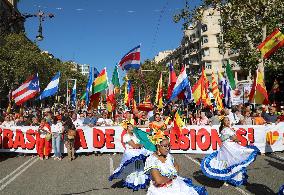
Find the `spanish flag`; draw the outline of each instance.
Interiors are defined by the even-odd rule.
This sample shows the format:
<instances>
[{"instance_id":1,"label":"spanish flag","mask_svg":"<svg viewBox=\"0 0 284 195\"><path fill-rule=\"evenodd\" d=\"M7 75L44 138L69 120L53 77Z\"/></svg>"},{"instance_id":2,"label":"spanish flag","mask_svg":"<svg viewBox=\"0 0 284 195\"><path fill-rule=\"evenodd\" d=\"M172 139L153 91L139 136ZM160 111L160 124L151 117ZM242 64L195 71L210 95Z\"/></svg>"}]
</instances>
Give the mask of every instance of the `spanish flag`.
<instances>
[{"instance_id":1,"label":"spanish flag","mask_svg":"<svg viewBox=\"0 0 284 195\"><path fill-rule=\"evenodd\" d=\"M250 102L254 102L252 101L254 100L256 104L267 104L269 103L268 99L268 95L266 89L264 81L264 73L262 72L258 69L257 72L256 77L253 84L250 94Z\"/></svg>"},{"instance_id":2,"label":"spanish flag","mask_svg":"<svg viewBox=\"0 0 284 195\"><path fill-rule=\"evenodd\" d=\"M172 130L173 130L179 139L180 136L182 131L182 127L185 125L180 116L178 112L178 110L175 114L174 121L174 125Z\"/></svg>"},{"instance_id":3,"label":"spanish flag","mask_svg":"<svg viewBox=\"0 0 284 195\"><path fill-rule=\"evenodd\" d=\"M207 92L208 91L209 83L209 82L205 74L204 69L203 67L202 70L202 74L200 78L197 82L193 87L192 89L192 93L194 98L195 103L198 105L201 103L206 107L211 105L211 102Z\"/></svg>"},{"instance_id":4,"label":"spanish flag","mask_svg":"<svg viewBox=\"0 0 284 195\"><path fill-rule=\"evenodd\" d=\"M276 51L276 50L284 45L284 33L283 35L277 27L261 44L257 47L261 52L263 58L265 59L267 58Z\"/></svg>"},{"instance_id":5,"label":"spanish flag","mask_svg":"<svg viewBox=\"0 0 284 195\"><path fill-rule=\"evenodd\" d=\"M134 98L134 89L132 85L130 79L129 81L127 77L126 77L125 92L124 102L127 107L130 107L132 99Z\"/></svg>"},{"instance_id":6,"label":"spanish flag","mask_svg":"<svg viewBox=\"0 0 284 195\"><path fill-rule=\"evenodd\" d=\"M162 74L161 72L159 83L158 81L158 85L156 93L156 100L155 102L158 108L163 108L163 101L162 97L163 99L163 96L162 83L163 85L162 80Z\"/></svg>"},{"instance_id":7,"label":"spanish flag","mask_svg":"<svg viewBox=\"0 0 284 195\"><path fill-rule=\"evenodd\" d=\"M216 83L215 75L212 70L212 92L216 102L217 107L217 111L218 109L219 111L223 109L224 107L222 101L222 100L219 89L218 88L217 81Z\"/></svg>"}]
</instances>

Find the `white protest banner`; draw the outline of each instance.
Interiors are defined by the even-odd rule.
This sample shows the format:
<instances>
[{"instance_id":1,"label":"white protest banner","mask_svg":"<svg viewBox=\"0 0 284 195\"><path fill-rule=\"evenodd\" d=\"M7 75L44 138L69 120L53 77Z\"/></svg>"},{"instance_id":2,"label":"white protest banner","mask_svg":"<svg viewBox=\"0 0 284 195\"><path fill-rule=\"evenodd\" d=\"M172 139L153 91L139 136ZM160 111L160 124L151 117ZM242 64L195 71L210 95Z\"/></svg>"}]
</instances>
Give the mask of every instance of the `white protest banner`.
<instances>
[{"instance_id":1,"label":"white protest banner","mask_svg":"<svg viewBox=\"0 0 284 195\"><path fill-rule=\"evenodd\" d=\"M121 126L115 126L103 127L99 126L93 127L83 126L77 128L77 135L75 141L76 153L98 151L103 153L108 152L124 152L123 137L126 132ZM210 153L217 150L221 143L219 136L219 126L185 126L182 131L179 140L173 131L169 134L171 145L171 153L199 153L201 154ZM261 153L277 151L284 151L284 123L280 123L276 125L259 126L241 125L237 125L233 127L235 130L240 144L244 146L249 145L254 145L260 149ZM37 132L38 127L34 127L28 126L7 128L0 125L0 152L36 153L37 145L39 136ZM142 129L146 131L148 129Z\"/></svg>"}]
</instances>

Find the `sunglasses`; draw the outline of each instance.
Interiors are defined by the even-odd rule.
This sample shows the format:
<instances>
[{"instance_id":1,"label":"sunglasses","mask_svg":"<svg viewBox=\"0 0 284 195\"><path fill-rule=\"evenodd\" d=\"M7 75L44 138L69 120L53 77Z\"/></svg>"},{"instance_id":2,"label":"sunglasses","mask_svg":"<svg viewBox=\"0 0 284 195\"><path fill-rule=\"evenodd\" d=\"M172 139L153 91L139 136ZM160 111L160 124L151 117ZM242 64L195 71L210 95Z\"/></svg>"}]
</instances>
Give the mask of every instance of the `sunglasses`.
<instances>
[{"instance_id":1,"label":"sunglasses","mask_svg":"<svg viewBox=\"0 0 284 195\"><path fill-rule=\"evenodd\" d=\"M170 146L171 145L159 145L162 146L164 148L168 148L169 150Z\"/></svg>"}]
</instances>

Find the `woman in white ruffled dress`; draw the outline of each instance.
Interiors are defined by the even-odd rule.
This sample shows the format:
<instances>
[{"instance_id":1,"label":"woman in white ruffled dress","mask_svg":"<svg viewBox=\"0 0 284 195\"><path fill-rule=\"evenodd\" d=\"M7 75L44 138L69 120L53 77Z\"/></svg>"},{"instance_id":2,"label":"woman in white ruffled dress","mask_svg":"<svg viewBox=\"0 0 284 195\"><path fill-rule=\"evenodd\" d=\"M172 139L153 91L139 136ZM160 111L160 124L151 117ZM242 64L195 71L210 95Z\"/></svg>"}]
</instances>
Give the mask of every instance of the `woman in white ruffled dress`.
<instances>
[{"instance_id":1,"label":"woman in white ruffled dress","mask_svg":"<svg viewBox=\"0 0 284 195\"><path fill-rule=\"evenodd\" d=\"M161 138L161 142L156 142L157 151L148 157L145 164L145 173L150 173L151 177L151 181L148 190L147 195L196 195L201 194L199 195L207 194L206 188L193 185L191 179L178 176L179 167L174 158L169 152L170 148L170 144L169 139L164 137L165 138Z\"/></svg>"},{"instance_id":2,"label":"woman in white ruffled dress","mask_svg":"<svg viewBox=\"0 0 284 195\"><path fill-rule=\"evenodd\" d=\"M220 133L220 137L222 141L222 144L219 151L214 152L203 159L201 166L202 172L208 177L224 181L229 183L235 186L238 186L246 183L248 177L246 173L246 167L254 161L259 151L255 146L248 146L244 147L238 144L238 140L236 136L235 132L230 126L230 121L228 117L223 117L225 118L221 121L221 125L219 129Z\"/></svg>"},{"instance_id":3,"label":"woman in white ruffled dress","mask_svg":"<svg viewBox=\"0 0 284 195\"><path fill-rule=\"evenodd\" d=\"M123 180L123 184L124 186L134 190L145 189L148 184L149 184L150 180L148 175L144 173L144 163L146 159L152 152L143 148L143 145L141 145L139 140L135 135L133 132L133 126L131 123L127 123L127 132L123 137L123 143L125 144L125 148L126 148L121 161L120 165L109 178L109 181L112 181L114 179L121 179Z\"/></svg>"}]
</instances>

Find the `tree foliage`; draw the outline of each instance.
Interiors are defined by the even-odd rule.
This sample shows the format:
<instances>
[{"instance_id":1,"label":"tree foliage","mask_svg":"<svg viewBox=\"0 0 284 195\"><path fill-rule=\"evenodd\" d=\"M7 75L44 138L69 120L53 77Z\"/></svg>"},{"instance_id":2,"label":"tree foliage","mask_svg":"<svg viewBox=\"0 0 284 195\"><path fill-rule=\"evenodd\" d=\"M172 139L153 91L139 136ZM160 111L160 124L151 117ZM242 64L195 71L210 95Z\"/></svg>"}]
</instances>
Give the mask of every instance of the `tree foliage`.
<instances>
[{"instance_id":1,"label":"tree foliage","mask_svg":"<svg viewBox=\"0 0 284 195\"><path fill-rule=\"evenodd\" d=\"M66 91L66 79L77 79L77 88L80 90L84 88L87 79L78 72L71 70L72 65L69 63L63 62L58 59L50 58L50 56L41 52L37 45L32 42L23 34L8 34L1 39L0 56L0 87L1 95L3 99L8 95L9 91L14 89L24 82L28 77L37 73L39 74L40 88L43 90L47 85L56 72L61 71L60 86L59 95L65 95Z\"/></svg>"},{"instance_id":2,"label":"tree foliage","mask_svg":"<svg viewBox=\"0 0 284 195\"><path fill-rule=\"evenodd\" d=\"M129 80L131 80L135 90L135 99L138 100L138 91L140 87L140 97L142 102L146 95L150 95L152 102L154 102L156 96L156 92L161 73L162 71L163 77L163 94L167 94L167 90L169 75L169 69L167 65L160 63L156 63L152 61L148 60L147 60L140 66L142 67L138 71L134 70L130 70L127 74ZM176 74L178 75L177 68L178 64L175 67Z\"/></svg>"}]
</instances>

